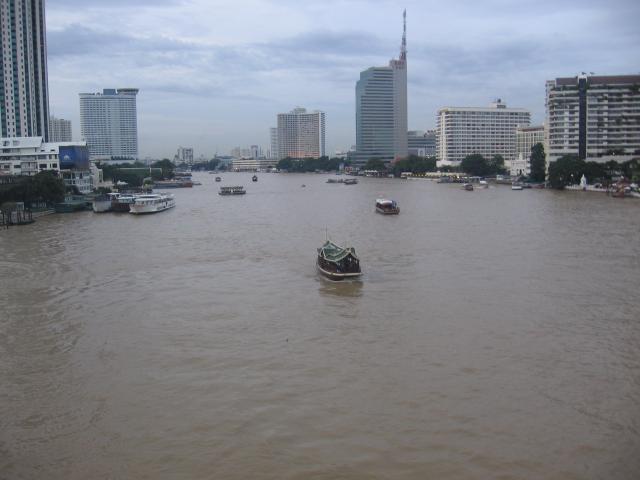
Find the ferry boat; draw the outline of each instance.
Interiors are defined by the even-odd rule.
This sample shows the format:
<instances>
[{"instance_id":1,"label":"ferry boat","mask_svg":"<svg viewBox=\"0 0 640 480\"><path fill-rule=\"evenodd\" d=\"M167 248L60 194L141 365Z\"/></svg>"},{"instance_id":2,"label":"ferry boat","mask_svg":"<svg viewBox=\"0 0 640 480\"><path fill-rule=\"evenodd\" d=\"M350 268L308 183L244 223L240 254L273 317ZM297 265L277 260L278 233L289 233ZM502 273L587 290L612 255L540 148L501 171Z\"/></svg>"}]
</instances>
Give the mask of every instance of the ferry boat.
<instances>
[{"instance_id":1,"label":"ferry boat","mask_svg":"<svg viewBox=\"0 0 640 480\"><path fill-rule=\"evenodd\" d=\"M318 254L316 266L319 272L330 280L340 280L357 278L362 275L359 259L357 256L353 247L341 247L328 240L321 247L317 249Z\"/></svg>"},{"instance_id":2,"label":"ferry boat","mask_svg":"<svg viewBox=\"0 0 640 480\"><path fill-rule=\"evenodd\" d=\"M246 194L246 191L245 191L243 186L222 186L224 187L220 187L219 195L241 195Z\"/></svg>"},{"instance_id":3,"label":"ferry boat","mask_svg":"<svg viewBox=\"0 0 640 480\"><path fill-rule=\"evenodd\" d=\"M107 195L110 196L112 200L112 211L117 212L130 212L130 206L135 202L136 196L132 194L111 193Z\"/></svg>"},{"instance_id":4,"label":"ferry boat","mask_svg":"<svg viewBox=\"0 0 640 480\"><path fill-rule=\"evenodd\" d=\"M394 200L384 199L376 199L376 212L387 215L394 214L399 214L400 210L397 204Z\"/></svg>"},{"instance_id":5,"label":"ferry boat","mask_svg":"<svg viewBox=\"0 0 640 480\"><path fill-rule=\"evenodd\" d=\"M143 214L160 212L171 208L175 206L175 201L173 195L167 194L144 194L136 197L134 203L131 204L129 213L134 214Z\"/></svg>"},{"instance_id":6,"label":"ferry boat","mask_svg":"<svg viewBox=\"0 0 640 480\"><path fill-rule=\"evenodd\" d=\"M107 195L98 195L93 199L92 204L92 208L95 213L100 213L107 212L112 210L112 200L111 196Z\"/></svg>"}]
</instances>

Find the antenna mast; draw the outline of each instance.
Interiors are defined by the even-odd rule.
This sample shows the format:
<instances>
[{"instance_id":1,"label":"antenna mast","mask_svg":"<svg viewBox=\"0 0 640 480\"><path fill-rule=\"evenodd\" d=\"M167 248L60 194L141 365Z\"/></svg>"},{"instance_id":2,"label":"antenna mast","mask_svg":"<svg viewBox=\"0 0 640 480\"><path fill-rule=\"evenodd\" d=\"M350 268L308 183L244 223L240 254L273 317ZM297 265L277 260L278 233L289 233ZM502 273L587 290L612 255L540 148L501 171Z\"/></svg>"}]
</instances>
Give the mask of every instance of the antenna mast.
<instances>
[{"instance_id":1,"label":"antenna mast","mask_svg":"<svg viewBox=\"0 0 640 480\"><path fill-rule=\"evenodd\" d=\"M406 46L406 9L404 9L403 14L403 32L402 43L401 47L400 60L406 61L406 53L407 55Z\"/></svg>"}]
</instances>

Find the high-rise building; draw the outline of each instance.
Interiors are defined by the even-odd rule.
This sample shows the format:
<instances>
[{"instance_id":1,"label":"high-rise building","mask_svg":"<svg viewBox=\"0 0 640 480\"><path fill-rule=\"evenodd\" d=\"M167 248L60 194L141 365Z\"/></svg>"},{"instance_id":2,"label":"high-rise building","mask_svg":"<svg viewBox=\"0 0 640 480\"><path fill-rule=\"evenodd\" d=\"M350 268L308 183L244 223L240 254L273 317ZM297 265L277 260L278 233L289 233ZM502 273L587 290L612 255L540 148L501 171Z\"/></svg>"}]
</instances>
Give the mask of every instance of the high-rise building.
<instances>
[{"instance_id":1,"label":"high-rise building","mask_svg":"<svg viewBox=\"0 0 640 480\"><path fill-rule=\"evenodd\" d=\"M320 111L307 112L305 108L296 108L288 113L282 113L277 115L277 128L278 158L318 158L325 155L325 113Z\"/></svg>"},{"instance_id":2,"label":"high-rise building","mask_svg":"<svg viewBox=\"0 0 640 480\"><path fill-rule=\"evenodd\" d=\"M175 157L175 161L179 164L184 163L188 165L193 165L194 159L193 148L179 146Z\"/></svg>"},{"instance_id":3,"label":"high-rise building","mask_svg":"<svg viewBox=\"0 0 640 480\"><path fill-rule=\"evenodd\" d=\"M278 155L278 131L277 127L270 127L270 153L269 158L279 160Z\"/></svg>"},{"instance_id":4,"label":"high-rise building","mask_svg":"<svg viewBox=\"0 0 640 480\"><path fill-rule=\"evenodd\" d=\"M532 147L538 143L544 144L544 134L545 136L544 126L541 125L537 126L518 126L516 129L516 157L510 163L510 172L512 176L530 175L530 165L531 151Z\"/></svg>"},{"instance_id":5,"label":"high-rise building","mask_svg":"<svg viewBox=\"0 0 640 480\"><path fill-rule=\"evenodd\" d=\"M51 116L49 120L49 141L54 142L72 142L72 132L71 121L69 120L62 119Z\"/></svg>"},{"instance_id":6,"label":"high-rise building","mask_svg":"<svg viewBox=\"0 0 640 480\"><path fill-rule=\"evenodd\" d=\"M407 63L406 40L406 9L403 14L403 33L401 51L398 59L392 59L387 67L372 67L360 73L360 78L356 85L356 152L354 159L356 164L363 164L370 159L376 158L386 161L393 161L408 156L407 121Z\"/></svg>"},{"instance_id":7,"label":"high-rise building","mask_svg":"<svg viewBox=\"0 0 640 480\"><path fill-rule=\"evenodd\" d=\"M408 155L416 155L422 157L434 157L436 154L436 135L435 130L430 130L426 131L408 131Z\"/></svg>"},{"instance_id":8,"label":"high-rise building","mask_svg":"<svg viewBox=\"0 0 640 480\"><path fill-rule=\"evenodd\" d=\"M571 154L588 161L627 160L640 153L640 75L596 76L583 74L577 77L557 78L546 82L546 145L547 161L552 162L564 155Z\"/></svg>"},{"instance_id":9,"label":"high-rise building","mask_svg":"<svg viewBox=\"0 0 640 480\"><path fill-rule=\"evenodd\" d=\"M0 0L0 34L1 38L0 57L0 137L27 137L42 136L46 142L49 135L49 109L45 12L45 0Z\"/></svg>"},{"instance_id":10,"label":"high-rise building","mask_svg":"<svg viewBox=\"0 0 640 480\"><path fill-rule=\"evenodd\" d=\"M137 114L136 107L136 96L139 90L132 88L123 88L119 89L104 89L102 93L80 93L80 118L82 138L87 142L91 158L95 159L134 160L138 158Z\"/></svg>"},{"instance_id":11,"label":"high-rise building","mask_svg":"<svg viewBox=\"0 0 640 480\"><path fill-rule=\"evenodd\" d=\"M488 107L446 107L439 109L437 119L436 140L437 158L443 165L457 165L467 156L473 154L480 154L486 158L490 158L496 155L502 155L507 166L516 156L516 127L521 126L528 126L530 122L530 112L521 108L509 108L499 98Z\"/></svg>"}]
</instances>

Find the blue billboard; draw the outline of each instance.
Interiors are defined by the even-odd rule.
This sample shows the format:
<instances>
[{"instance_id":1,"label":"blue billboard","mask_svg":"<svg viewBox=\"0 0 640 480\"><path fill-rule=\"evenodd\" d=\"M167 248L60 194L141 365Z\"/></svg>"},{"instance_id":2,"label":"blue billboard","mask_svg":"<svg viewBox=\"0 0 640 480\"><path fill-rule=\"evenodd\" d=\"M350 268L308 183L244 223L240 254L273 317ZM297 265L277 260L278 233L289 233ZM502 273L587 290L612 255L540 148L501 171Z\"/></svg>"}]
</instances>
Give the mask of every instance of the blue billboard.
<instances>
[{"instance_id":1,"label":"blue billboard","mask_svg":"<svg viewBox=\"0 0 640 480\"><path fill-rule=\"evenodd\" d=\"M89 170L90 163L89 162L89 154L87 146L78 146L59 146L59 158L60 168L65 170L70 169L85 170Z\"/></svg>"}]
</instances>

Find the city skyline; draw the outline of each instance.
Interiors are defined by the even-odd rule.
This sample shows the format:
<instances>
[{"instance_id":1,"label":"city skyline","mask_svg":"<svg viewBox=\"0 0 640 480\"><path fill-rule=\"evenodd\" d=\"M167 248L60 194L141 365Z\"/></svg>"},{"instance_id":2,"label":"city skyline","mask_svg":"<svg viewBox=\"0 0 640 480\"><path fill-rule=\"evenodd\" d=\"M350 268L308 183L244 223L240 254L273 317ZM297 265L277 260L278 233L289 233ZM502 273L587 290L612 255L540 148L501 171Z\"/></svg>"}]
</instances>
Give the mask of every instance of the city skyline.
<instances>
[{"instance_id":1,"label":"city skyline","mask_svg":"<svg viewBox=\"0 0 640 480\"><path fill-rule=\"evenodd\" d=\"M355 101L352 88L361 70L385 63L397 55L402 8L407 7L410 65L408 71L408 129L434 129L437 109L444 106L482 106L497 98L532 111L532 124L544 121L545 80L578 74L582 71L613 74L632 74L639 70L632 52L640 37L633 24L640 11L635 2L527 2L516 5L496 1L481 5L466 2L453 6L408 1L400 5L389 2L326 2L322 5L299 5L288 2L252 1L240 8L222 2L212 7L205 1L140 1L123 16L119 10L124 2L98 3L63 0L47 5L50 107L53 115L70 119L79 133L78 92L101 90L104 85L140 88L138 100L140 156L170 156L179 145L192 145L197 156L225 153L238 144L269 145L268 127L273 126L273 115L297 105L311 105L327 113L327 153L355 144Z\"/></svg>"}]
</instances>

